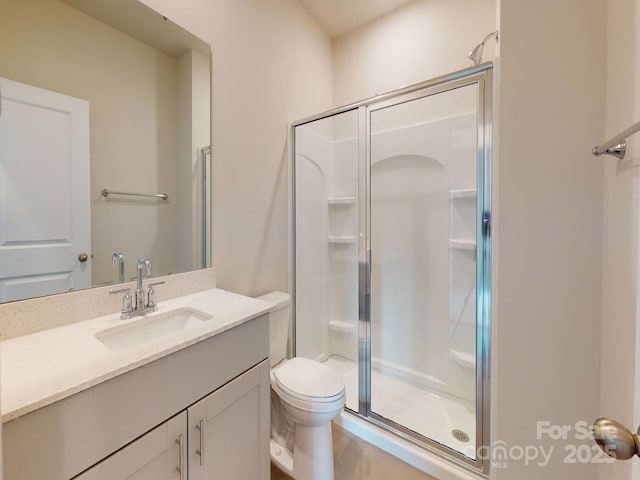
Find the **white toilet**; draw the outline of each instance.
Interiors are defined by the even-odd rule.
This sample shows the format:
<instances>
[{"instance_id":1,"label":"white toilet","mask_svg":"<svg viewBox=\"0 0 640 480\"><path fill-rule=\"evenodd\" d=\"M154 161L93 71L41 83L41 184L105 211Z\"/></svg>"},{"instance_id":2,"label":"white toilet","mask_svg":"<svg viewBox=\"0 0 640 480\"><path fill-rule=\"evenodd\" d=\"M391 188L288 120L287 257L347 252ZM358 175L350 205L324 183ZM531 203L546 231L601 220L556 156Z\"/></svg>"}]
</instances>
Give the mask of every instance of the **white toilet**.
<instances>
[{"instance_id":1,"label":"white toilet","mask_svg":"<svg viewBox=\"0 0 640 480\"><path fill-rule=\"evenodd\" d=\"M270 313L271 411L271 460L285 473L297 480L333 480L334 476L331 422L342 410L345 400L345 386L343 378L327 366L313 360L302 358L286 359L287 344L290 319L290 296L282 292L272 292L257 298L275 304Z\"/></svg>"}]
</instances>

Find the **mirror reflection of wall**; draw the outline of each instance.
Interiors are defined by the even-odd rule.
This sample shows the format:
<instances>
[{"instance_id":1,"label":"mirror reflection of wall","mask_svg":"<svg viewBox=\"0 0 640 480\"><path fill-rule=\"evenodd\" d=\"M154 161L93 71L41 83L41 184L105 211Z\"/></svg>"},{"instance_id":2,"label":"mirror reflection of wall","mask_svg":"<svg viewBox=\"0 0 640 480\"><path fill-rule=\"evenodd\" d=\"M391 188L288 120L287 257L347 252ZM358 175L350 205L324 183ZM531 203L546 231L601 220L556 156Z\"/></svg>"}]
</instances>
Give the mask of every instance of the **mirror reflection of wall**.
<instances>
[{"instance_id":1,"label":"mirror reflection of wall","mask_svg":"<svg viewBox=\"0 0 640 480\"><path fill-rule=\"evenodd\" d=\"M125 256L125 280L134 277L137 258L148 258L152 263L154 276L193 270L204 266L203 192L205 188L202 149L210 146L210 51L208 46L138 2L87 2L83 0L4 0L0 17L0 77L88 101L90 111L90 151L91 255L92 285L118 281L118 271L112 264L112 253L119 252ZM168 201L142 197L101 196L103 187L115 191L169 194ZM70 283L63 291L84 286ZM128 30L127 24L138 27L134 31ZM39 192L24 192L34 196Z\"/></svg>"}]
</instances>

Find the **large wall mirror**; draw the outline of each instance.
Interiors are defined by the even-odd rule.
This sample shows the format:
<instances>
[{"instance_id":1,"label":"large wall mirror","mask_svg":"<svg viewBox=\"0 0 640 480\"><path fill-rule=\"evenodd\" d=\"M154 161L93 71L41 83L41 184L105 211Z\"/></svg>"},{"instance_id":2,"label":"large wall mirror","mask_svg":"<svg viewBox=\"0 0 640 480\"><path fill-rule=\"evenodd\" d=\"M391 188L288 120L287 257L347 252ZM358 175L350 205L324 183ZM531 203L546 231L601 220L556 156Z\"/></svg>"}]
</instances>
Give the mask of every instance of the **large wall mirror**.
<instances>
[{"instance_id":1,"label":"large wall mirror","mask_svg":"<svg viewBox=\"0 0 640 480\"><path fill-rule=\"evenodd\" d=\"M0 116L0 302L12 301L130 280L134 276L138 257L151 260L153 276L182 272L210 266L209 219L210 172L211 64L210 46L136 0L3 0L0 6L0 92L3 100Z\"/></svg>"}]
</instances>

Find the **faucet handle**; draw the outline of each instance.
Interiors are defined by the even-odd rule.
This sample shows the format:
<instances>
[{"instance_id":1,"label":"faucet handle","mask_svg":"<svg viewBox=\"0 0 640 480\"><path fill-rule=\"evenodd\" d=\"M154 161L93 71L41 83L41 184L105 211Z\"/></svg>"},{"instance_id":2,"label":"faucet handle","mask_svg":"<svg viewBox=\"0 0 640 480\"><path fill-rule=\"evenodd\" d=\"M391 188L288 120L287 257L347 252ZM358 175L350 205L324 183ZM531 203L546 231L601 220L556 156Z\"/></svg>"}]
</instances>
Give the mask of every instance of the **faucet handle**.
<instances>
[{"instance_id":1,"label":"faucet handle","mask_svg":"<svg viewBox=\"0 0 640 480\"><path fill-rule=\"evenodd\" d=\"M149 284L148 283L147 307L156 307L155 298L155 291L153 287L159 285L165 284L165 281L158 281L160 282L156 282Z\"/></svg>"},{"instance_id":2,"label":"faucet handle","mask_svg":"<svg viewBox=\"0 0 640 480\"><path fill-rule=\"evenodd\" d=\"M113 294L120 293L124 293L123 300L123 304L120 318L125 319L129 318L131 313L133 312L132 302L132 298L130 294L130 288L123 288L125 289L112 290L108 293Z\"/></svg>"},{"instance_id":3,"label":"faucet handle","mask_svg":"<svg viewBox=\"0 0 640 480\"><path fill-rule=\"evenodd\" d=\"M110 290L110 292L108 293L112 294L128 292L130 292L131 289L129 288L122 288L124 289Z\"/></svg>"}]
</instances>

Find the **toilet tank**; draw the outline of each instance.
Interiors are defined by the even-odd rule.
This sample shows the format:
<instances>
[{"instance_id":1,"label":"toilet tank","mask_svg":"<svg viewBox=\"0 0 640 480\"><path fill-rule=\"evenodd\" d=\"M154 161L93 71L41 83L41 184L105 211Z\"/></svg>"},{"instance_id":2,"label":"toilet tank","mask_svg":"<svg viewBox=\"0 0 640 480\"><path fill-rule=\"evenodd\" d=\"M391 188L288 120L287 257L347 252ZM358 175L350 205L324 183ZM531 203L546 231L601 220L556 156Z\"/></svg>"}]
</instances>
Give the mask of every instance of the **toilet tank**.
<instances>
[{"instance_id":1,"label":"toilet tank","mask_svg":"<svg viewBox=\"0 0 640 480\"><path fill-rule=\"evenodd\" d=\"M270 363L273 367L282 360L286 358L288 334L289 334L291 303L291 298L289 294L283 292L276 291L257 297L257 299L273 303L274 307L269 311L270 315Z\"/></svg>"}]
</instances>

